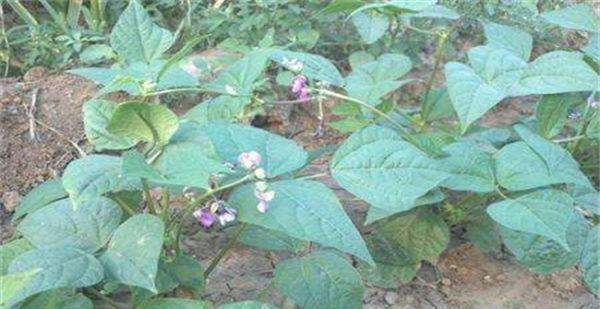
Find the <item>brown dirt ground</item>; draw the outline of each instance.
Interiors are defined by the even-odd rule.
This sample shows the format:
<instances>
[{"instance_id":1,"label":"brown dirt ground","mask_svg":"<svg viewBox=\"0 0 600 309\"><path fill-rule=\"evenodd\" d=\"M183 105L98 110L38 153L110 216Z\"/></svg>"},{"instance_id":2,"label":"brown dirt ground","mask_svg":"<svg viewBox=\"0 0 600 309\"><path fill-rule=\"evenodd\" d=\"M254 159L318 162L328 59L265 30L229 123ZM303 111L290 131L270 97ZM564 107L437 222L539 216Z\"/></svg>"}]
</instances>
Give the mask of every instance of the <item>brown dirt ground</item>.
<instances>
[{"instance_id":1,"label":"brown dirt ground","mask_svg":"<svg viewBox=\"0 0 600 309\"><path fill-rule=\"evenodd\" d=\"M65 165L78 155L71 141L87 151L81 117L81 105L96 89L93 84L68 74L52 75L34 71L27 74L23 80L5 79L0 82L0 188L4 206L14 204L36 184L60 174ZM581 283L579 271L574 268L548 276L533 275L520 267L507 255L497 256L482 254L467 244L457 244L442 255L436 265L443 280L435 281L432 267L424 267L412 283L390 291L368 286L364 299L364 308L372 309L379 308L505 308L509 309L528 308L560 309L565 308L600 308L598 301ZM274 264L287 256L238 245L225 258L209 278L206 297L217 303L254 298L267 287L271 278ZM271 128L293 138L308 149L341 141L343 136L328 131L325 138L316 139L313 135L316 122L310 107L294 107L292 123L275 119L268 124ZM189 237L184 240L184 246L206 266L225 239L224 233L207 233L191 228ZM339 188L332 179L322 179L340 196L354 220L359 220L367 209L366 205ZM524 113L532 112L529 107L507 103L497 109L497 113L489 122L499 124L509 123ZM3 206L0 210L0 242L10 237L14 231L9 219L10 215ZM28 111L32 101L32 94L37 92L34 116L39 122L34 127L35 139L30 138L30 117ZM279 303L283 297L270 288L264 295L263 300ZM325 170L327 159L322 159L309 168L314 171Z\"/></svg>"}]
</instances>

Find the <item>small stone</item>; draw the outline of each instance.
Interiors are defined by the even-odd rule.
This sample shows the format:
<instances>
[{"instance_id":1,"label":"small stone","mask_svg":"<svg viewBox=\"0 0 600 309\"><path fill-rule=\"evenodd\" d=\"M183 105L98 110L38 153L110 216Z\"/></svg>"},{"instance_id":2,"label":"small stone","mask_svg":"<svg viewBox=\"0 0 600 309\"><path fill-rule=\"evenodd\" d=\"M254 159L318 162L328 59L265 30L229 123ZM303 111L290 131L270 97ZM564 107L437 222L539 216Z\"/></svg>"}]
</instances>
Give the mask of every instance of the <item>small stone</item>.
<instances>
[{"instance_id":1,"label":"small stone","mask_svg":"<svg viewBox=\"0 0 600 309\"><path fill-rule=\"evenodd\" d=\"M506 276L504 274L501 274L497 275L495 279L499 281L503 281L506 280Z\"/></svg>"},{"instance_id":2,"label":"small stone","mask_svg":"<svg viewBox=\"0 0 600 309\"><path fill-rule=\"evenodd\" d=\"M446 286L450 286L452 284L451 280L447 278L443 278L441 281L442 285Z\"/></svg>"},{"instance_id":3,"label":"small stone","mask_svg":"<svg viewBox=\"0 0 600 309\"><path fill-rule=\"evenodd\" d=\"M390 305L395 304L398 300L399 296L398 293L394 292L386 292L384 296L384 299L386 303Z\"/></svg>"},{"instance_id":4,"label":"small stone","mask_svg":"<svg viewBox=\"0 0 600 309\"><path fill-rule=\"evenodd\" d=\"M18 192L16 191L9 191L2 194L2 201L5 209L9 212L13 212L18 205L20 204L22 198Z\"/></svg>"},{"instance_id":5,"label":"small stone","mask_svg":"<svg viewBox=\"0 0 600 309\"><path fill-rule=\"evenodd\" d=\"M485 282L489 283L493 281L490 275L487 275L483 277L484 282Z\"/></svg>"}]
</instances>

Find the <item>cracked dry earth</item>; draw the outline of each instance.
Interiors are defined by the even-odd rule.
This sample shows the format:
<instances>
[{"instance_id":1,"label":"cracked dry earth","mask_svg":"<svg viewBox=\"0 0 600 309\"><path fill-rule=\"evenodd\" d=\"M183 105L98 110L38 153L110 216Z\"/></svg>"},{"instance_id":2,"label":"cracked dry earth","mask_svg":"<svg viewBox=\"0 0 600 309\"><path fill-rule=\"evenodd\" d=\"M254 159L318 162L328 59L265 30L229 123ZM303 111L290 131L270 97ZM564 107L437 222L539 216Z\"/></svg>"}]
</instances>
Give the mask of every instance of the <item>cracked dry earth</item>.
<instances>
[{"instance_id":1,"label":"cracked dry earth","mask_svg":"<svg viewBox=\"0 0 600 309\"><path fill-rule=\"evenodd\" d=\"M28 73L23 80L5 79L0 81L0 177L0 193L2 197L0 241L5 241L14 233L9 210L18 204L19 198L40 182L60 174L65 165L78 156L72 142L87 151L81 119L81 104L97 90L93 84L68 74L47 75L43 72L37 75ZM432 266L423 267L416 280L395 289L387 290L367 286L364 298L364 309L385 308L427 308L500 308L513 309L526 308L561 309L565 308L582 309L600 308L598 300L585 289L575 268L547 276L534 275L519 267L508 254L494 255L483 254L457 239L437 262L438 277ZM275 263L290 256L255 249L238 244L227 255L208 279L206 298L216 303L255 298L260 294L266 302L281 303L283 297L272 288L268 288ZM290 117L289 110L282 113L285 119L272 118L268 125L271 129L294 139L309 150L342 141L343 136L327 131L325 138L315 139L313 134L316 123L308 107L295 107ZM206 266L226 239L226 233L207 233L191 225L183 246ZM358 227L367 209L366 205L338 187L332 179L324 178L324 182L336 192ZM37 93L33 117L45 125L36 124L31 139L30 110L33 91ZM308 168L313 172L326 171L328 157L324 156ZM526 112L510 110L510 104L508 113L515 114Z\"/></svg>"}]
</instances>

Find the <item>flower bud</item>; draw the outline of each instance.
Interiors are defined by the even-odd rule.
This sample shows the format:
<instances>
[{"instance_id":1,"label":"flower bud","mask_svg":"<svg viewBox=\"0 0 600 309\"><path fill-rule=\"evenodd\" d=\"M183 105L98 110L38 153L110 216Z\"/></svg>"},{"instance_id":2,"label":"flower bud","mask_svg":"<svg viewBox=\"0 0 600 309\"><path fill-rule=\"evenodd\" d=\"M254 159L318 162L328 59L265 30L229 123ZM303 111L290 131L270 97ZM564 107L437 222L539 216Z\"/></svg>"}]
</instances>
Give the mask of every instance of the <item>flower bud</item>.
<instances>
[{"instance_id":1,"label":"flower bud","mask_svg":"<svg viewBox=\"0 0 600 309\"><path fill-rule=\"evenodd\" d=\"M255 183L255 187L257 191L263 192L267 190L268 188L268 183L264 181L259 181Z\"/></svg>"},{"instance_id":2,"label":"flower bud","mask_svg":"<svg viewBox=\"0 0 600 309\"><path fill-rule=\"evenodd\" d=\"M262 180L266 179L266 173L264 169L262 168L258 168L254 171L254 175L257 179Z\"/></svg>"},{"instance_id":3,"label":"flower bud","mask_svg":"<svg viewBox=\"0 0 600 309\"><path fill-rule=\"evenodd\" d=\"M247 152L241 153L238 157L238 163L245 169L249 170L258 166L259 166L262 160L261 156L258 152L254 151L249 151L251 152Z\"/></svg>"}]
</instances>

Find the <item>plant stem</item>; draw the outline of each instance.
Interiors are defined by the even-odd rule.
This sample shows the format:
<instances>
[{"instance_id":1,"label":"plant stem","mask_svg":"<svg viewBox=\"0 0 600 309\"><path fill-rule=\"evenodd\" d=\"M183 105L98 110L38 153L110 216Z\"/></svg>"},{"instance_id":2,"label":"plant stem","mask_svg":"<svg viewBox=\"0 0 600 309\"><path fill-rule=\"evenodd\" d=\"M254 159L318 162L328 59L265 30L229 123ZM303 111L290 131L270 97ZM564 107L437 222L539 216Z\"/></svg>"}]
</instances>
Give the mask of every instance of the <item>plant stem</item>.
<instances>
[{"instance_id":1,"label":"plant stem","mask_svg":"<svg viewBox=\"0 0 600 309\"><path fill-rule=\"evenodd\" d=\"M503 198L509 200L507 199L511 199L503 193L497 185L495 189L498 194Z\"/></svg>"},{"instance_id":2,"label":"plant stem","mask_svg":"<svg viewBox=\"0 0 600 309\"><path fill-rule=\"evenodd\" d=\"M449 33L443 31L438 34L438 38L436 46L435 59L434 65L429 79L426 85L425 92L424 101L427 101L431 89L435 80L436 75L443 58L443 48L449 36Z\"/></svg>"},{"instance_id":3,"label":"plant stem","mask_svg":"<svg viewBox=\"0 0 600 309\"><path fill-rule=\"evenodd\" d=\"M127 204L127 203L117 196L113 196L112 198L125 212L131 216L133 216L137 213L131 209Z\"/></svg>"},{"instance_id":4,"label":"plant stem","mask_svg":"<svg viewBox=\"0 0 600 309\"><path fill-rule=\"evenodd\" d=\"M579 127L575 136L579 136L583 134L586 130L591 120L587 120L587 117L589 113L590 108L589 104L586 104L585 107L584 112L581 119L582 119L582 123ZM582 139L576 139L570 146L571 154L575 154L580 144L581 140Z\"/></svg>"},{"instance_id":5,"label":"plant stem","mask_svg":"<svg viewBox=\"0 0 600 309\"><path fill-rule=\"evenodd\" d=\"M224 247L220 251L212 260L210 264L204 273L204 278L206 279L218 264L225 255L234 245L239 237L245 229L247 227L247 223L240 223L237 227L233 234Z\"/></svg>"},{"instance_id":6,"label":"plant stem","mask_svg":"<svg viewBox=\"0 0 600 309\"><path fill-rule=\"evenodd\" d=\"M297 180L308 180L316 178L324 177L328 175L328 173L324 172L325 173L321 173L310 175L304 176L296 178L294 179Z\"/></svg>"},{"instance_id":7,"label":"plant stem","mask_svg":"<svg viewBox=\"0 0 600 309\"><path fill-rule=\"evenodd\" d=\"M146 201L146 205L149 209L151 213L156 214L158 214L157 210L154 204L150 191L150 187L147 179L143 178L141 181L142 183L144 194Z\"/></svg>"},{"instance_id":8,"label":"plant stem","mask_svg":"<svg viewBox=\"0 0 600 309\"><path fill-rule=\"evenodd\" d=\"M585 138L585 135L576 135L578 136L574 136L561 139L556 139L552 141L555 143L561 143L575 141L580 139Z\"/></svg>"}]
</instances>

